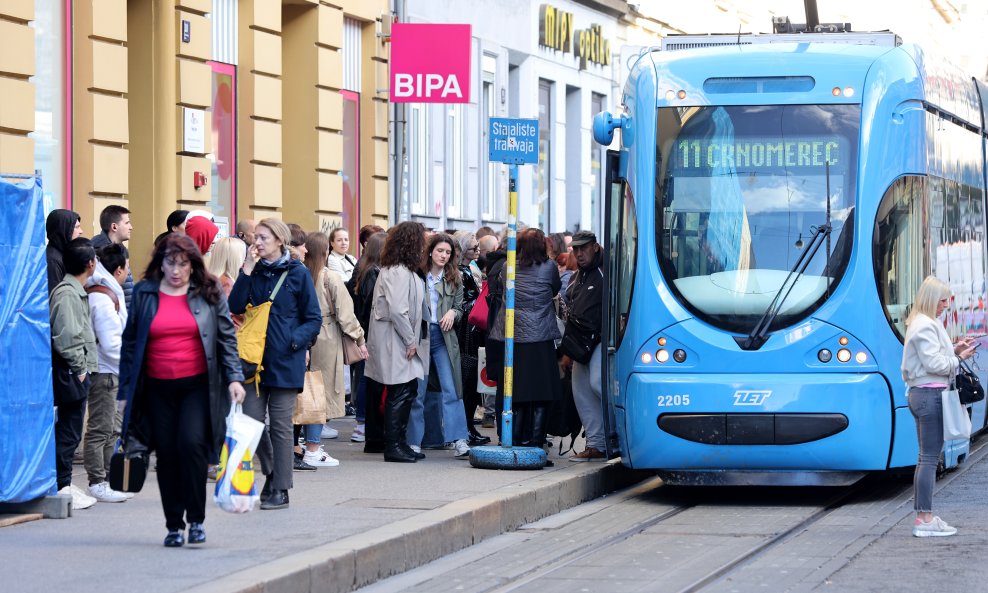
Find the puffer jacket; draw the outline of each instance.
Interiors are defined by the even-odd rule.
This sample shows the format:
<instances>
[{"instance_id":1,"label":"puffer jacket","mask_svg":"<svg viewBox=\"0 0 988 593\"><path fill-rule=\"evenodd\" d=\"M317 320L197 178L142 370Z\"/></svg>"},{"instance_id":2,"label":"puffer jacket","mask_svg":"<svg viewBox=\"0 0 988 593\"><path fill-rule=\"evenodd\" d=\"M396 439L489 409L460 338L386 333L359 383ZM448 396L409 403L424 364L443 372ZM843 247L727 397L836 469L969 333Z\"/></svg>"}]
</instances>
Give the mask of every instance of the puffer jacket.
<instances>
[{"instance_id":1,"label":"puffer jacket","mask_svg":"<svg viewBox=\"0 0 988 593\"><path fill-rule=\"evenodd\" d=\"M552 299L559 291L561 284L557 265L550 260L533 266L519 266L516 271L515 286L515 312L514 339L516 343L532 343L561 339ZM503 342L505 330L505 313L503 305L490 332L490 337Z\"/></svg>"},{"instance_id":2,"label":"puffer jacket","mask_svg":"<svg viewBox=\"0 0 988 593\"><path fill-rule=\"evenodd\" d=\"M311 276L307 268L299 261L285 257L271 264L262 260L257 263L249 276L241 271L231 291L229 298L230 311L236 315L244 314L248 303L258 305L268 300L283 271L288 273L271 307L260 377L261 386L270 388L293 389L300 391L303 387L306 368L305 353L314 343L322 325L322 316Z\"/></svg>"}]
</instances>

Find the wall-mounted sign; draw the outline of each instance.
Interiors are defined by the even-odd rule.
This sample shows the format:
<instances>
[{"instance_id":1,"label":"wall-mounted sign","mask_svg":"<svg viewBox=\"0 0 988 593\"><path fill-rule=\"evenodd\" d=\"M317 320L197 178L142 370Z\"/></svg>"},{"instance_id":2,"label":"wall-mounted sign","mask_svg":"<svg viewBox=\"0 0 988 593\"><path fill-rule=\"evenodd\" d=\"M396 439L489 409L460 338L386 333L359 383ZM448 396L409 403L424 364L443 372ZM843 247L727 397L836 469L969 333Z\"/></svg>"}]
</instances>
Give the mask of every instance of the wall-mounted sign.
<instances>
[{"instance_id":1,"label":"wall-mounted sign","mask_svg":"<svg viewBox=\"0 0 988 593\"><path fill-rule=\"evenodd\" d=\"M191 43L191 22L188 20L182 20L181 23L182 32L181 30L182 40L183 43Z\"/></svg>"},{"instance_id":2,"label":"wall-mounted sign","mask_svg":"<svg viewBox=\"0 0 988 593\"><path fill-rule=\"evenodd\" d=\"M601 25L592 23L587 29L579 30L573 30L573 14L556 8L548 3L540 6L539 45L564 53L572 53L580 59L580 69L585 69L588 62L604 66L610 65L610 40L603 37Z\"/></svg>"},{"instance_id":3,"label":"wall-mounted sign","mask_svg":"<svg viewBox=\"0 0 988 593\"><path fill-rule=\"evenodd\" d=\"M471 26L467 24L422 24L394 23L391 33L391 59L390 102L451 103L470 103Z\"/></svg>"},{"instance_id":4,"label":"wall-mounted sign","mask_svg":"<svg viewBox=\"0 0 988 593\"><path fill-rule=\"evenodd\" d=\"M201 109L196 109L184 107L184 118L183 151L192 153L205 154L205 111Z\"/></svg>"}]
</instances>

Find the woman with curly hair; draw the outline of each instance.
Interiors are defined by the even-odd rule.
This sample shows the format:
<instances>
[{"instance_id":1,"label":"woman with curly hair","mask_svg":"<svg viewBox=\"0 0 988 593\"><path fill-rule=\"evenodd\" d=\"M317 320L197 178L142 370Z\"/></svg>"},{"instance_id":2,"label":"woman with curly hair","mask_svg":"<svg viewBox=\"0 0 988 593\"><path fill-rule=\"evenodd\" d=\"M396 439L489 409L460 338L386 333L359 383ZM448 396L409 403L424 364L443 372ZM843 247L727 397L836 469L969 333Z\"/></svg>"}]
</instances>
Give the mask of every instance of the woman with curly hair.
<instances>
[{"instance_id":1,"label":"woman with curly hair","mask_svg":"<svg viewBox=\"0 0 988 593\"><path fill-rule=\"evenodd\" d=\"M202 524L205 516L207 461L222 445L226 430L225 420L232 402L243 402L245 393L235 334L226 300L216 277L208 273L197 245L189 237L175 233L166 237L156 246L143 280L135 286L127 323L122 338L118 399L128 401L122 433L128 454L154 448L157 452L158 482L168 533L163 545L177 548L186 542L182 530L189 521L188 544L204 544L206 537Z\"/></svg>"},{"instance_id":2,"label":"woman with curly hair","mask_svg":"<svg viewBox=\"0 0 988 593\"><path fill-rule=\"evenodd\" d=\"M429 336L427 322L429 311L422 271L424 247L424 227L419 223L407 221L390 228L382 253L381 268L374 290L368 337L369 356L365 368L369 401L379 401L382 389L387 388L384 416L384 436L383 451L385 461L411 463L420 458L406 443L406 433L410 409L417 395L417 380L426 375L429 367ZM367 440L365 451L377 449Z\"/></svg>"}]
</instances>

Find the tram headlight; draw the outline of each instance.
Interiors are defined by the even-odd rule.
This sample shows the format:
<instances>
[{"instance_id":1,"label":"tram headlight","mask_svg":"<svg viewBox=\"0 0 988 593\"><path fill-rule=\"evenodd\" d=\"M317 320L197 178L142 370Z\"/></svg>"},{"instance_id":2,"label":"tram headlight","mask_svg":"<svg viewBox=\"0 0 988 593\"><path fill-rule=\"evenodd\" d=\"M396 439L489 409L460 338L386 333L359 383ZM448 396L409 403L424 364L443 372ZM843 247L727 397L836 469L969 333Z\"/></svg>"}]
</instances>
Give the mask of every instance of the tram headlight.
<instances>
[{"instance_id":1,"label":"tram headlight","mask_svg":"<svg viewBox=\"0 0 988 593\"><path fill-rule=\"evenodd\" d=\"M840 362L844 363L848 362L851 358L851 351L845 348L841 348L837 353L837 358Z\"/></svg>"},{"instance_id":2,"label":"tram headlight","mask_svg":"<svg viewBox=\"0 0 988 593\"><path fill-rule=\"evenodd\" d=\"M679 90L677 93L677 97L681 100L686 98L687 94L685 90Z\"/></svg>"},{"instance_id":3,"label":"tram headlight","mask_svg":"<svg viewBox=\"0 0 988 593\"><path fill-rule=\"evenodd\" d=\"M661 336L658 340L658 345L661 346L665 346L667 342L666 338L662 337Z\"/></svg>"},{"instance_id":4,"label":"tram headlight","mask_svg":"<svg viewBox=\"0 0 988 593\"><path fill-rule=\"evenodd\" d=\"M665 95L666 101L670 101L674 100L675 96L675 92L672 90L668 90Z\"/></svg>"},{"instance_id":5,"label":"tram headlight","mask_svg":"<svg viewBox=\"0 0 988 593\"><path fill-rule=\"evenodd\" d=\"M847 345L849 341L847 337L843 336L839 338L839 341L840 345L845 346Z\"/></svg>"},{"instance_id":6,"label":"tram headlight","mask_svg":"<svg viewBox=\"0 0 988 593\"><path fill-rule=\"evenodd\" d=\"M851 97L853 96L855 91L854 91L853 87L845 87L843 91L845 97Z\"/></svg>"},{"instance_id":7,"label":"tram headlight","mask_svg":"<svg viewBox=\"0 0 988 593\"><path fill-rule=\"evenodd\" d=\"M836 97L841 95L843 90L839 87L834 87L832 90L832 95Z\"/></svg>"},{"instance_id":8,"label":"tram headlight","mask_svg":"<svg viewBox=\"0 0 988 593\"><path fill-rule=\"evenodd\" d=\"M673 353L673 358L677 363L681 363L685 361L687 357L686 352L682 349L676 349Z\"/></svg>"},{"instance_id":9,"label":"tram headlight","mask_svg":"<svg viewBox=\"0 0 988 593\"><path fill-rule=\"evenodd\" d=\"M863 364L868 361L867 360L867 354L864 352L858 352L855 357L856 362Z\"/></svg>"},{"instance_id":10,"label":"tram headlight","mask_svg":"<svg viewBox=\"0 0 988 593\"><path fill-rule=\"evenodd\" d=\"M645 364L649 364L652 360L652 355L648 352L644 352L641 356L641 362Z\"/></svg>"},{"instance_id":11,"label":"tram headlight","mask_svg":"<svg viewBox=\"0 0 988 593\"><path fill-rule=\"evenodd\" d=\"M668 350L664 349L660 349L655 353L655 358L659 363L663 363L667 362L669 358L669 354Z\"/></svg>"},{"instance_id":12,"label":"tram headlight","mask_svg":"<svg viewBox=\"0 0 988 593\"><path fill-rule=\"evenodd\" d=\"M826 349L821 349L818 353L818 360L823 363L828 363L832 358L832 354L830 350Z\"/></svg>"}]
</instances>

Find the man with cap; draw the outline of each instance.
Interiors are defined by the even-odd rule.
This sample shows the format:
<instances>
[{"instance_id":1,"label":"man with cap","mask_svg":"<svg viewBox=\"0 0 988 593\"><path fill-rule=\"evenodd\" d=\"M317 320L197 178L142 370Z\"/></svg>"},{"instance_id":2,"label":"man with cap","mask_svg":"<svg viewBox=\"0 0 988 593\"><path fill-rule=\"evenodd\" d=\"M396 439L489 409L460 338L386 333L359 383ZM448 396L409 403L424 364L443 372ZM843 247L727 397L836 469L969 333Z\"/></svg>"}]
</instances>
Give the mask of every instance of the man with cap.
<instances>
[{"instance_id":1,"label":"man with cap","mask_svg":"<svg viewBox=\"0 0 988 593\"><path fill-rule=\"evenodd\" d=\"M582 230L574 234L571 242L572 252L579 268L567 291L569 310L565 333L576 332L578 327L581 336L594 336L591 344L593 351L589 360L573 361L572 384L574 400L586 433L586 448L569 459L575 462L601 460L606 459L603 413L601 395L601 358L602 296L605 289L602 270L603 260L602 248L593 232Z\"/></svg>"}]
</instances>

